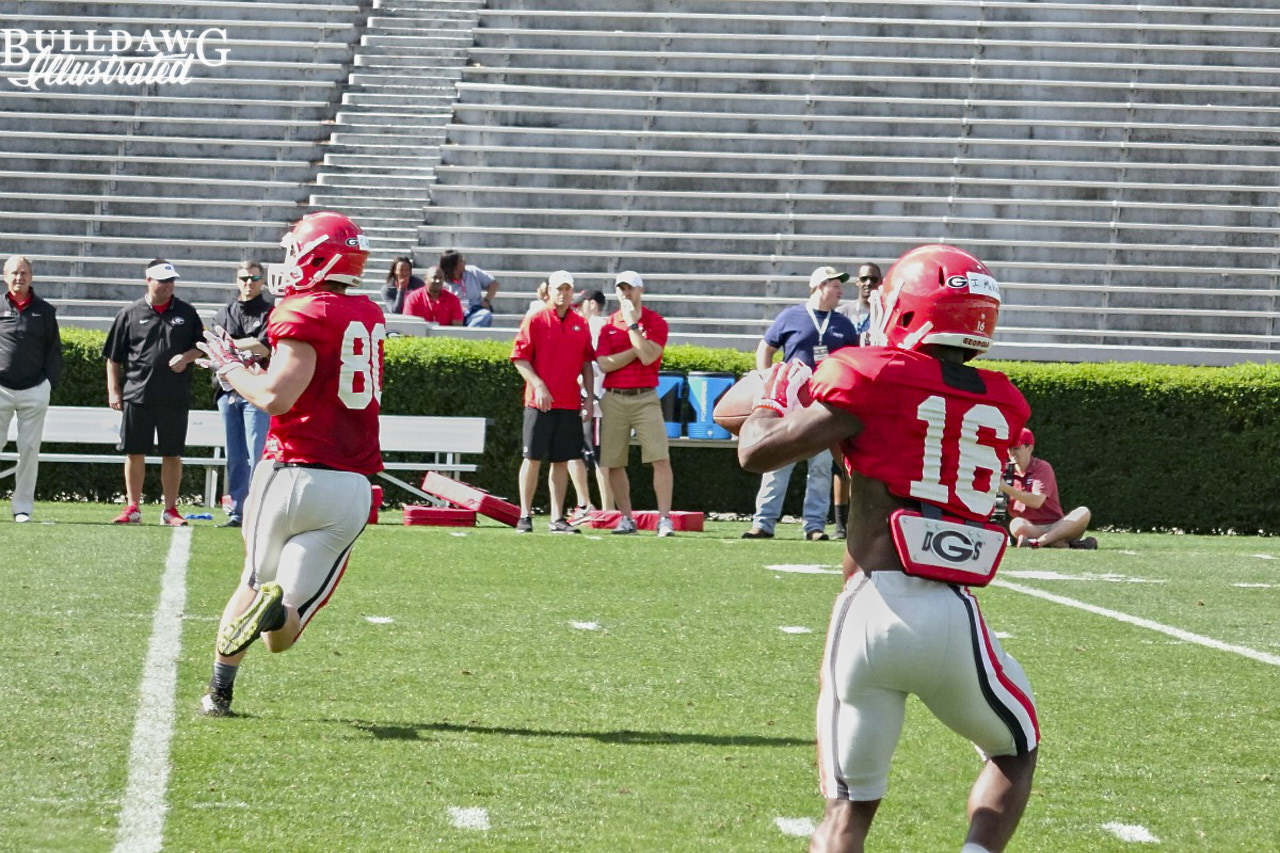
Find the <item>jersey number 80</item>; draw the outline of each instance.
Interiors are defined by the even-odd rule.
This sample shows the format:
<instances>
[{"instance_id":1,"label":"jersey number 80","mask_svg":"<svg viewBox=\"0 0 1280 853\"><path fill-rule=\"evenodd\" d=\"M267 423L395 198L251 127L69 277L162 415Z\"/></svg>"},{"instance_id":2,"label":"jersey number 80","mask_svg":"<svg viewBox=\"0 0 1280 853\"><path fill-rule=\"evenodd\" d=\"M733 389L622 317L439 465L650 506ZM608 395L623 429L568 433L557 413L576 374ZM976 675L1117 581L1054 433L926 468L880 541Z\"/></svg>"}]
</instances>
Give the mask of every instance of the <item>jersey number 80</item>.
<instances>
[{"instance_id":1,"label":"jersey number 80","mask_svg":"<svg viewBox=\"0 0 1280 853\"><path fill-rule=\"evenodd\" d=\"M338 386L338 397L347 408L357 410L367 408L375 398L380 405L382 393L382 354L386 337L385 325L377 323L370 332L361 322L351 321L347 327L343 337L341 352L341 363Z\"/></svg>"}]
</instances>

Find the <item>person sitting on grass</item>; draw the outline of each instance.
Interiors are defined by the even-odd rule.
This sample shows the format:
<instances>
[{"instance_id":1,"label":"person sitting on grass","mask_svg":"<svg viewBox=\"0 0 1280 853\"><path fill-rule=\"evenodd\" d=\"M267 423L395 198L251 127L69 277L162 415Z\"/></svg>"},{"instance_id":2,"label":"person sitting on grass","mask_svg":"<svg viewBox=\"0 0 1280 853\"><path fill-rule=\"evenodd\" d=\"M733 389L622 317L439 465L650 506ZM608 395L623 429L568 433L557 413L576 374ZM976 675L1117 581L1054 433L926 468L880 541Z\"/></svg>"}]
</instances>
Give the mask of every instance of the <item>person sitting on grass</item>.
<instances>
[{"instance_id":1,"label":"person sitting on grass","mask_svg":"<svg viewBox=\"0 0 1280 853\"><path fill-rule=\"evenodd\" d=\"M1064 514L1059 499L1055 475L1049 463L1032 455L1035 439L1031 430L1023 428L1017 443L1009 447L1009 458L1015 468L1011 483L1001 482L998 488L1009 497L1010 533L1017 547L1065 547L1090 550L1097 548L1097 540L1091 536L1082 538L1091 518L1090 510L1082 505Z\"/></svg>"}]
</instances>

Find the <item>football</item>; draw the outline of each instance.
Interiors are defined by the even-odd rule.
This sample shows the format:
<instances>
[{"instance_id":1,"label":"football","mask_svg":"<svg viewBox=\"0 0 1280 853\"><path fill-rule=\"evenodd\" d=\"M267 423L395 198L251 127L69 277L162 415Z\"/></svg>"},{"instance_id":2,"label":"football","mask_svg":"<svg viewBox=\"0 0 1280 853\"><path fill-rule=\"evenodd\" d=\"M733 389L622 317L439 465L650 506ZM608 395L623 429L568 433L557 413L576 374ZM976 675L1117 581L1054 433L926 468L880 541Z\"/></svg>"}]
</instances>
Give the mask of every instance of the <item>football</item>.
<instances>
[{"instance_id":1,"label":"football","mask_svg":"<svg viewBox=\"0 0 1280 853\"><path fill-rule=\"evenodd\" d=\"M751 413L754 402L762 393L766 374L758 370L752 370L744 375L722 395L715 405L712 416L715 423L737 436L743 423ZM812 400L807 384L800 389L799 398L801 405L807 406Z\"/></svg>"}]
</instances>

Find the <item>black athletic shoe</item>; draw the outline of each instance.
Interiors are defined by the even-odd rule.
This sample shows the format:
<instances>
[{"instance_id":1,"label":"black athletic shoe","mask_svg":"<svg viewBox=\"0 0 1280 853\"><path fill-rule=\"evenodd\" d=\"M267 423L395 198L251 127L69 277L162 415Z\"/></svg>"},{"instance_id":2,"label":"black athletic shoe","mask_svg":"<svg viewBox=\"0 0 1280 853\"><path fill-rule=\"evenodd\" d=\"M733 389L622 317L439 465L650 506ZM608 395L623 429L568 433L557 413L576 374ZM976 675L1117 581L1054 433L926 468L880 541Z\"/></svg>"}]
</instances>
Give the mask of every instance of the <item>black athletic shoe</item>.
<instances>
[{"instance_id":1,"label":"black athletic shoe","mask_svg":"<svg viewBox=\"0 0 1280 853\"><path fill-rule=\"evenodd\" d=\"M233 516L226 521L217 526L221 528L240 528L242 525L241 518Z\"/></svg>"},{"instance_id":2,"label":"black athletic shoe","mask_svg":"<svg viewBox=\"0 0 1280 853\"><path fill-rule=\"evenodd\" d=\"M273 625L279 622L284 606L282 602L283 591L278 583L269 582L262 585L253 601L246 610L226 623L220 632L217 643L217 653L227 657L235 656L247 648L263 631L263 625Z\"/></svg>"},{"instance_id":3,"label":"black athletic shoe","mask_svg":"<svg viewBox=\"0 0 1280 853\"><path fill-rule=\"evenodd\" d=\"M235 715L231 712L232 690L223 691L217 691L210 685L202 696L200 702L201 715L212 717L226 717Z\"/></svg>"},{"instance_id":4,"label":"black athletic shoe","mask_svg":"<svg viewBox=\"0 0 1280 853\"><path fill-rule=\"evenodd\" d=\"M581 534L580 530L573 526L566 520L562 518L548 523L548 532L555 534Z\"/></svg>"},{"instance_id":5,"label":"black athletic shoe","mask_svg":"<svg viewBox=\"0 0 1280 853\"><path fill-rule=\"evenodd\" d=\"M533 516L523 516L519 518L514 530L518 533L531 533L533 530Z\"/></svg>"},{"instance_id":6,"label":"black athletic shoe","mask_svg":"<svg viewBox=\"0 0 1280 853\"><path fill-rule=\"evenodd\" d=\"M774 533L754 527L740 535L742 539L770 539L774 538Z\"/></svg>"},{"instance_id":7,"label":"black athletic shoe","mask_svg":"<svg viewBox=\"0 0 1280 853\"><path fill-rule=\"evenodd\" d=\"M1097 541L1095 537L1090 536L1075 540L1069 543L1069 548L1073 549L1092 550L1097 550Z\"/></svg>"}]
</instances>

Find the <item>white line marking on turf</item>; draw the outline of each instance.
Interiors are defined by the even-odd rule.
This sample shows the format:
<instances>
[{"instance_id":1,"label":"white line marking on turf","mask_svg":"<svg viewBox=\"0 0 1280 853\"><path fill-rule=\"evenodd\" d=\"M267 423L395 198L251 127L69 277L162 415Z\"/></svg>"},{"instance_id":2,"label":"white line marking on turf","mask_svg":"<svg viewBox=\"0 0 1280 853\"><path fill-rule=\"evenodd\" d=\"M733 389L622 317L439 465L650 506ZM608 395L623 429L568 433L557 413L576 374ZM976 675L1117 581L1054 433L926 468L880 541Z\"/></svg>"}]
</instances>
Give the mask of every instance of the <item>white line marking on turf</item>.
<instances>
[{"instance_id":1,"label":"white line marking on turf","mask_svg":"<svg viewBox=\"0 0 1280 853\"><path fill-rule=\"evenodd\" d=\"M809 634L813 633L812 629L806 627L794 626L784 626L780 628L783 633L801 635L799 634Z\"/></svg>"},{"instance_id":2,"label":"white line marking on turf","mask_svg":"<svg viewBox=\"0 0 1280 853\"><path fill-rule=\"evenodd\" d=\"M487 809L480 807L464 807L450 806L448 810L450 817L451 824L456 828L462 829L486 831L490 829L490 822Z\"/></svg>"},{"instance_id":3,"label":"white line marking on turf","mask_svg":"<svg viewBox=\"0 0 1280 853\"><path fill-rule=\"evenodd\" d=\"M1020 570L1006 572L1002 576L1031 580L1064 581L1082 581L1086 582L1099 581L1117 583L1167 583L1165 579L1148 579L1138 578L1112 573L1083 573L1075 575L1046 570Z\"/></svg>"},{"instance_id":4,"label":"white line marking on turf","mask_svg":"<svg viewBox=\"0 0 1280 853\"><path fill-rule=\"evenodd\" d=\"M774 820L775 824L782 833L789 836L806 838L812 836L816 831L817 827L815 822L809 818L796 818L776 817Z\"/></svg>"},{"instance_id":5,"label":"white line marking on turf","mask_svg":"<svg viewBox=\"0 0 1280 853\"><path fill-rule=\"evenodd\" d=\"M1274 588L1275 584L1263 583L1236 583L1231 586L1239 588Z\"/></svg>"},{"instance_id":6,"label":"white line marking on turf","mask_svg":"<svg viewBox=\"0 0 1280 853\"><path fill-rule=\"evenodd\" d=\"M169 769L169 748L173 732L177 661L180 651L182 619L186 596L186 575L190 552L191 528L183 527L174 531L167 559L143 670L139 701L128 766L128 775L113 853L157 853L162 850L164 820L167 807L165 799Z\"/></svg>"},{"instance_id":7,"label":"white line marking on turf","mask_svg":"<svg viewBox=\"0 0 1280 853\"><path fill-rule=\"evenodd\" d=\"M1253 556L1256 558L1266 560L1272 560L1276 559L1274 555L1266 554L1255 554L1251 556Z\"/></svg>"},{"instance_id":8,"label":"white line marking on turf","mask_svg":"<svg viewBox=\"0 0 1280 853\"><path fill-rule=\"evenodd\" d=\"M1257 661L1275 666L1280 666L1280 656L1270 654L1242 646L1227 643L1149 620L1028 587L996 579L991 585L1001 587L1110 618L1122 622L1166 634L1181 640L1221 651L1231 652Z\"/></svg>"},{"instance_id":9,"label":"white line marking on turf","mask_svg":"<svg viewBox=\"0 0 1280 853\"><path fill-rule=\"evenodd\" d=\"M462 532L455 532L450 532L450 535L455 537L464 538L469 534Z\"/></svg>"},{"instance_id":10,"label":"white line marking on turf","mask_svg":"<svg viewBox=\"0 0 1280 853\"><path fill-rule=\"evenodd\" d=\"M1146 828L1140 825L1131 825L1113 822L1101 825L1103 829L1113 834L1121 841L1133 843L1160 843L1159 839Z\"/></svg>"},{"instance_id":11,"label":"white line marking on turf","mask_svg":"<svg viewBox=\"0 0 1280 853\"><path fill-rule=\"evenodd\" d=\"M372 624L376 624L380 625L387 624L391 624L395 621L392 617L376 616L365 616L366 620Z\"/></svg>"},{"instance_id":12,"label":"white line marking on turf","mask_svg":"<svg viewBox=\"0 0 1280 853\"><path fill-rule=\"evenodd\" d=\"M837 575L842 573L842 570L822 565L790 564L781 564L779 565L768 565L764 567L768 570L782 573L831 575Z\"/></svg>"},{"instance_id":13,"label":"white line marking on turf","mask_svg":"<svg viewBox=\"0 0 1280 853\"><path fill-rule=\"evenodd\" d=\"M578 630L591 631L599 630L601 626L595 622L589 622L571 621L569 624L574 628Z\"/></svg>"}]
</instances>

